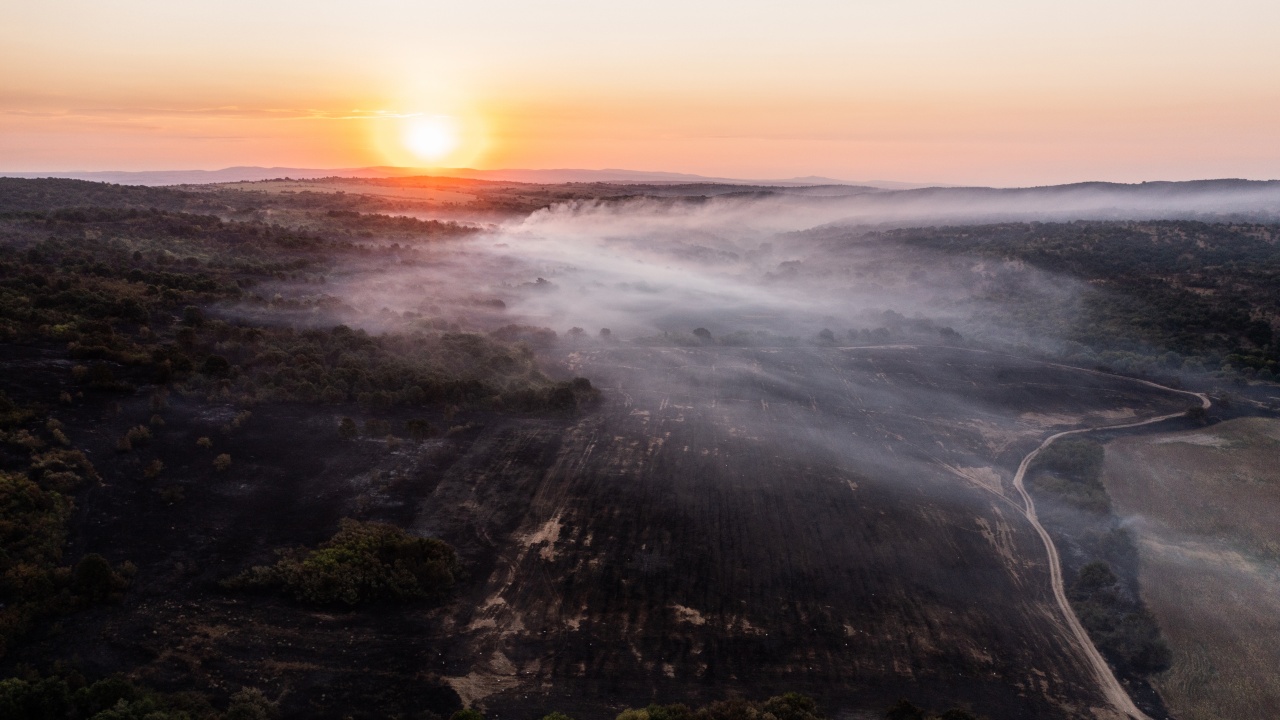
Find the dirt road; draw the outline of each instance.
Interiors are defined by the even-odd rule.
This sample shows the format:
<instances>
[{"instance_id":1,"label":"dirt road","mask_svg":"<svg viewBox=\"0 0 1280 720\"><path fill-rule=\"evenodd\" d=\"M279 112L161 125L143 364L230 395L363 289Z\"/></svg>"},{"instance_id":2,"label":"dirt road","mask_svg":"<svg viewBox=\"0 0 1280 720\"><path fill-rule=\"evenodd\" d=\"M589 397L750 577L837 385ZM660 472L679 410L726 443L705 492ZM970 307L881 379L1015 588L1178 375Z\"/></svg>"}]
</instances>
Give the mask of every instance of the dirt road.
<instances>
[{"instance_id":1,"label":"dirt road","mask_svg":"<svg viewBox=\"0 0 1280 720\"><path fill-rule=\"evenodd\" d=\"M1025 487L1024 479L1029 466L1042 451L1054 442L1067 436L1105 430L1123 429L1148 425L1179 417L1181 412L1155 417L1140 421L1095 428L1085 428L1057 433L1049 437L1023 459L1013 480L1013 484L1024 502L1024 514L1039 535L1048 554L1053 594L1062 614L1065 626L1093 667L1102 690L1115 709L1129 717L1141 720L1151 720L1146 714L1139 710L1111 670L1071 608L1066 596L1059 555L1053 540L1038 519L1034 502ZM1178 392L1196 397L1201 401L1203 408L1208 409L1211 403L1207 395L1174 389L1146 381L1137 381L1149 386L1173 392Z\"/></svg>"}]
</instances>

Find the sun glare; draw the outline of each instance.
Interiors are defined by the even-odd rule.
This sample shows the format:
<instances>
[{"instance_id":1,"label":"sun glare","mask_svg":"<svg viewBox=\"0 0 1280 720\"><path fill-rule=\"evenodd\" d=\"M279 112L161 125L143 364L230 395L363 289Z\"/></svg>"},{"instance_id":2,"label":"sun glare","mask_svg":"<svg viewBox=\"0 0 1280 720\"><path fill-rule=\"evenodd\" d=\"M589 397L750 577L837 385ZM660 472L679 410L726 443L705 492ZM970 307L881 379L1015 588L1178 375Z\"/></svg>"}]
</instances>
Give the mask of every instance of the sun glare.
<instances>
[{"instance_id":1,"label":"sun glare","mask_svg":"<svg viewBox=\"0 0 1280 720\"><path fill-rule=\"evenodd\" d=\"M368 133L368 139L373 155L387 165L437 170L443 168L469 166L481 160L489 146L489 125L483 115L466 109L460 109L446 113L390 111L363 124Z\"/></svg>"},{"instance_id":2,"label":"sun glare","mask_svg":"<svg viewBox=\"0 0 1280 720\"><path fill-rule=\"evenodd\" d=\"M411 119L405 129L403 140L405 147L420 160L434 163L446 159L459 145L459 134L456 120L448 116L438 115Z\"/></svg>"}]
</instances>

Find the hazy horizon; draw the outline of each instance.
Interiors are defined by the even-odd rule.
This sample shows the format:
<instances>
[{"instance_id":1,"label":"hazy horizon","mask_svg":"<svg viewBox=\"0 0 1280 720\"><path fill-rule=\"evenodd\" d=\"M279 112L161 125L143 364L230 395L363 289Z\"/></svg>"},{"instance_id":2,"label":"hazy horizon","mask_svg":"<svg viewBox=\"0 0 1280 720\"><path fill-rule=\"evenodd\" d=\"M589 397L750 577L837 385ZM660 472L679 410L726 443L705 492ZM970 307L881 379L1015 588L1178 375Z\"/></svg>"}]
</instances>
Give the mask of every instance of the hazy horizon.
<instances>
[{"instance_id":1,"label":"hazy horizon","mask_svg":"<svg viewBox=\"0 0 1280 720\"><path fill-rule=\"evenodd\" d=\"M1257 0L1135 2L654 0L648 3L363 0L50 1L6 4L0 31L0 547L0 708L15 720L904 720L1274 720L1280 716L1280 294L1280 2Z\"/></svg>"},{"instance_id":2,"label":"hazy horizon","mask_svg":"<svg viewBox=\"0 0 1280 720\"><path fill-rule=\"evenodd\" d=\"M1025 186L1075 182L1280 177L1280 145L1275 124L1280 95L1265 79L1280 73L1272 29L1280 25L1280 7L1254 0L1159 5L1085 3L1064 10L989 0L960 7L940 2L838 4L808 0L783 10L754 2L651 5L645 13L573 1L535 8L504 2L319 4L230 2L207 8L134 0L110 6L74 1L14 6L0 31L0 64L23 69L0 78L0 157L6 171L84 172L260 166L343 168L389 165L494 168L636 168L734 178L828 177L961 185Z\"/></svg>"},{"instance_id":3,"label":"hazy horizon","mask_svg":"<svg viewBox=\"0 0 1280 720\"><path fill-rule=\"evenodd\" d=\"M949 188L1029 189L1090 184L1138 185L1164 183L1221 182L1225 181L1276 182L1280 176L1154 177L1128 181L1118 181L1094 178L1061 183L977 184L933 182L926 179L897 179L832 177L813 174L784 177L713 176L659 169L564 167L520 167L480 168L466 167L430 168L406 166L324 167L302 167L238 165L206 168L177 167L134 170L104 169L100 170L58 169L17 170L0 168L0 177L78 179L102 182L159 186L269 180L287 177L279 173L305 173L293 179L314 180L335 177L370 179L422 176L530 183L593 182L616 184L643 184L720 183L750 185L774 183L799 186L828 184L894 190Z\"/></svg>"}]
</instances>

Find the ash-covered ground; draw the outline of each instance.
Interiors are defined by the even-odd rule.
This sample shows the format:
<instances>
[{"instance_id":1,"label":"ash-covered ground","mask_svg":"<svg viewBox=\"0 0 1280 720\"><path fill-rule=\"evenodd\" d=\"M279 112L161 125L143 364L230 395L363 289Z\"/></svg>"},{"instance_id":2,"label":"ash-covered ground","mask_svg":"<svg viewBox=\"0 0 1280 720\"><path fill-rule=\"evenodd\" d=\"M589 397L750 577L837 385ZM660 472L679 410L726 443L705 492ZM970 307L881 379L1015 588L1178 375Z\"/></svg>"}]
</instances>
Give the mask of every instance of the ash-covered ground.
<instances>
[{"instance_id":1,"label":"ash-covered ground","mask_svg":"<svg viewBox=\"0 0 1280 720\"><path fill-rule=\"evenodd\" d=\"M108 600L74 604L6 637L6 673L120 674L160 692L196 691L220 704L242 687L258 688L284 718L442 718L467 705L496 718L536 718L556 709L589 720L647 704L808 693L833 717L876 717L901 697L935 711L956 706L987 718L1123 717L1123 713L1167 714L1142 672L1107 662L1074 622L1065 595L1090 557L1072 555L1065 578L1049 535L1077 554L1072 528L1042 527L1016 476L1021 463L1052 434L1168 418L1159 430L1270 410L1276 355L1265 295L1242 311L1240 294L1267 286L1278 227L1244 223L1034 223L895 230L832 221L859 207L770 195L636 197L616 188L568 188L585 196L543 207L536 188L469 184L485 215L442 224L425 204L411 217L386 217L386 187L373 198L213 189L136 191L23 181L3 218L3 298L4 473L46 482L49 447L83 450L101 479L75 488L58 555L43 570L54 588L89 553L134 572ZM462 569L444 601L323 604L227 582L289 549L323 543L345 518L380 522L452 545ZM1179 243L1179 275L1133 260L1140 286L1080 270L1079 249L1131 258ZM1145 309L1178 305L1175 325L1145 323ZM1220 255L1256 263L1226 284ZM1013 211L1005 205L964 208L982 219Z\"/></svg>"},{"instance_id":2,"label":"ash-covered ground","mask_svg":"<svg viewBox=\"0 0 1280 720\"><path fill-rule=\"evenodd\" d=\"M103 449L90 453L116 481L85 493L80 543L137 563L136 587L122 606L62 620L65 630L31 652L83 652L83 637L101 638L85 661L103 671L129 664L139 678L162 687L263 685L295 713L338 718L369 702L368 718L418 706L447 708L452 693L498 717L524 717L557 707L589 717L658 699L703 700L800 690L836 710L879 708L903 696L934 706L961 703L989 717L1074 717L1106 706L1050 595L1046 557L1008 485L1017 464L1045 433L1180 411L1187 399L1121 378L962 349L905 347L771 349L613 348L575 354L576 371L596 377L604 395L597 409L573 420L513 419L484 412L455 419L475 426L448 437L389 448L384 440L341 440L333 413L265 409L218 442L238 460L233 474L211 474L186 449L197 434L213 433L230 418L206 411L167 426L158 454L179 474L204 475L178 504L166 503ZM227 593L215 583L245 566L269 561L275 547L321 541L344 515L389 520L457 546L470 573L457 600L438 610L315 611L280 600ZM104 445L148 408L140 402L99 426Z\"/></svg>"}]
</instances>

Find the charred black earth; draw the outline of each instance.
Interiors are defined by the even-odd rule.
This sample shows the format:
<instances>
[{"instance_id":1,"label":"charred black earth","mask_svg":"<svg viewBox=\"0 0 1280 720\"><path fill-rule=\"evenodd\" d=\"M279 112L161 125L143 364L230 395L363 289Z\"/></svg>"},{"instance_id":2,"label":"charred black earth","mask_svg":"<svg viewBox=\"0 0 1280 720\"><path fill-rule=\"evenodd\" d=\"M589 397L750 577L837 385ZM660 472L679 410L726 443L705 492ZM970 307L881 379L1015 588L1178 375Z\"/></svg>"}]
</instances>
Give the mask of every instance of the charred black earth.
<instances>
[{"instance_id":1,"label":"charred black earth","mask_svg":"<svg viewBox=\"0 0 1280 720\"><path fill-rule=\"evenodd\" d=\"M185 482L177 502L144 480L136 457L114 452L115 438L153 413L145 393L86 402L61 416L108 481L81 494L72 543L140 568L123 602L68 616L5 662L77 661L89 674L132 668L133 677L154 687L227 693L246 685L263 688L289 717L387 717L481 705L494 717L533 717L553 709L593 718L656 700L687 702L800 690L839 716L873 716L902 696L927 706L962 705L991 718L1080 717L1106 705L1050 594L1046 554L1012 494L1010 480L1020 460L1051 432L1180 412L1187 397L1124 378L983 352L941 347L852 348L601 348L568 356L573 371L592 377L603 394L596 408L576 416L524 416L468 411L437 423L455 426L449 436L401 443L339 437L338 420L356 409L282 405L263 407L232 430L233 410L173 400L150 451ZM316 543L331 534L342 516L389 521L456 546L468 572L453 600L442 607L387 606L358 611L316 610L280 598L225 590L218 583L290 545ZM55 360L27 351L9 360L38 384L58 385L66 372ZM217 473L194 441L210 435L235 464Z\"/></svg>"},{"instance_id":2,"label":"charred black earth","mask_svg":"<svg viewBox=\"0 0 1280 720\"><path fill-rule=\"evenodd\" d=\"M1157 622L1141 603L1136 542L1112 508L1099 474L1105 438L1275 412L1280 262L1272 210L1218 220L1095 220L925 227L906 214L887 225L858 225L863 198L810 190L497 183L419 179L363 183L284 180L230 187L132 188L65 180L0 180L0 717L14 698L61 718L117 710L114 695L71 712L71 696L115 687L140 718L158 706L172 717L439 720L469 706L492 718L535 719L557 710L581 720L608 720L624 708L806 693L833 719L878 718L900 700L992 719L1169 717L1148 680L1171 662Z\"/></svg>"}]
</instances>

